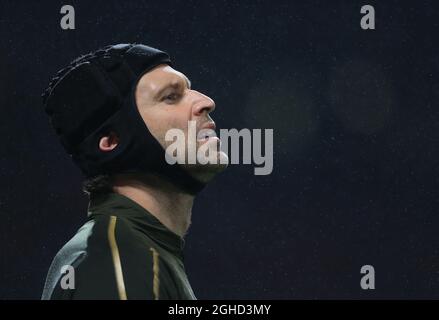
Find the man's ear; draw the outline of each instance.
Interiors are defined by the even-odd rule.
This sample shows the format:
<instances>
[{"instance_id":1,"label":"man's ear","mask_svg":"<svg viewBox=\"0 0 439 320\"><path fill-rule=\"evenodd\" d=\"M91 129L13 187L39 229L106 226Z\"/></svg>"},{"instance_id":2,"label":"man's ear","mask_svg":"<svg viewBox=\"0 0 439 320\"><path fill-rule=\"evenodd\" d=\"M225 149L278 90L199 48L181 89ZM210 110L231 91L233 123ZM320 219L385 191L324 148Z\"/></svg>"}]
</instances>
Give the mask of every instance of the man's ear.
<instances>
[{"instance_id":1,"label":"man's ear","mask_svg":"<svg viewBox=\"0 0 439 320\"><path fill-rule=\"evenodd\" d=\"M119 139L115 132L110 132L108 135L104 136L100 139L99 146L100 150L106 152L108 152L114 150L119 143Z\"/></svg>"}]
</instances>

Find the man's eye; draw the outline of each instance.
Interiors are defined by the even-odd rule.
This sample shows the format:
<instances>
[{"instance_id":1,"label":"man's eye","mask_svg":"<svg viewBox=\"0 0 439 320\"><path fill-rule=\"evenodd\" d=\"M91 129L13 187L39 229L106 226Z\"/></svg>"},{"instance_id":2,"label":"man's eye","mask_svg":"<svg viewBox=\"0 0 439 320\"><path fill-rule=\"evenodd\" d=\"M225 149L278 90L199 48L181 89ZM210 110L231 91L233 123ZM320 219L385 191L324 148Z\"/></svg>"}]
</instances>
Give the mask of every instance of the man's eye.
<instances>
[{"instance_id":1,"label":"man's eye","mask_svg":"<svg viewBox=\"0 0 439 320\"><path fill-rule=\"evenodd\" d=\"M179 96L179 94L175 93L174 93L164 96L163 100L166 101L170 101L172 102L178 100Z\"/></svg>"}]
</instances>

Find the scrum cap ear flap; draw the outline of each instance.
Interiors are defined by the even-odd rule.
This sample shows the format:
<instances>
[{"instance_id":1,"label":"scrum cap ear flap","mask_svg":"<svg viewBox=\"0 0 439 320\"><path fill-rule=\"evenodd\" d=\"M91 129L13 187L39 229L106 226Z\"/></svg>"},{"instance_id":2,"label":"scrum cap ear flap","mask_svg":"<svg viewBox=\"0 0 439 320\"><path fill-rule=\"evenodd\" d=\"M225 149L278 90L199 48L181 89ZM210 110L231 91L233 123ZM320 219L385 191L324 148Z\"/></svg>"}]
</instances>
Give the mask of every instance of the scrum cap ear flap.
<instances>
[{"instance_id":1,"label":"scrum cap ear flap","mask_svg":"<svg viewBox=\"0 0 439 320\"><path fill-rule=\"evenodd\" d=\"M84 62L65 75L59 83L52 90L50 99L48 100L45 110L51 117L51 123L59 136L63 145L69 154L73 154L79 144L87 137L96 130L96 124L105 122L108 118L119 110L122 99L118 89L107 79L97 67L89 62Z\"/></svg>"}]
</instances>

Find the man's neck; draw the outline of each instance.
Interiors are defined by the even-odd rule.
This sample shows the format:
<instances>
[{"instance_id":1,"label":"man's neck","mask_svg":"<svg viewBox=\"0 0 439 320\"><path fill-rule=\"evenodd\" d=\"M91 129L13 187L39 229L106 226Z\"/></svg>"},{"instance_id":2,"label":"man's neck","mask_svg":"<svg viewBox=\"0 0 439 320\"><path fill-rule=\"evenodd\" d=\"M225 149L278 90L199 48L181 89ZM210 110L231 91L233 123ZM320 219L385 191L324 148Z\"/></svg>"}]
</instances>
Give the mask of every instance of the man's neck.
<instances>
[{"instance_id":1,"label":"man's neck","mask_svg":"<svg viewBox=\"0 0 439 320\"><path fill-rule=\"evenodd\" d=\"M132 176L125 175L123 176L118 176L113 179L113 188L114 192L124 195L134 201L147 210L159 220L164 225L173 232L182 237L184 237L191 223L191 216L194 196L182 192L177 189L167 182L157 177L150 177L140 180Z\"/></svg>"}]
</instances>

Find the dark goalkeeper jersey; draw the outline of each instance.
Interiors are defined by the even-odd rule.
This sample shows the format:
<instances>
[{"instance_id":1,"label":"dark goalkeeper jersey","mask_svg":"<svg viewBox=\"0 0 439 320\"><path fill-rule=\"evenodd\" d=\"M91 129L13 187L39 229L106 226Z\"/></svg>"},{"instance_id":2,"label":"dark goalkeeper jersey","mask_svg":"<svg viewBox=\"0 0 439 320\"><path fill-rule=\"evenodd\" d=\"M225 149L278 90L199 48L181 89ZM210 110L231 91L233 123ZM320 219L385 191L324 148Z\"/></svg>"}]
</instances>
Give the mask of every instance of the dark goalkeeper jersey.
<instances>
[{"instance_id":1,"label":"dark goalkeeper jersey","mask_svg":"<svg viewBox=\"0 0 439 320\"><path fill-rule=\"evenodd\" d=\"M49 270L41 299L181 299L196 299L186 275L183 260L184 239L171 231L150 213L131 199L116 193L110 193L105 195L92 196L90 202L87 222L80 228L76 234L56 255Z\"/></svg>"}]
</instances>

